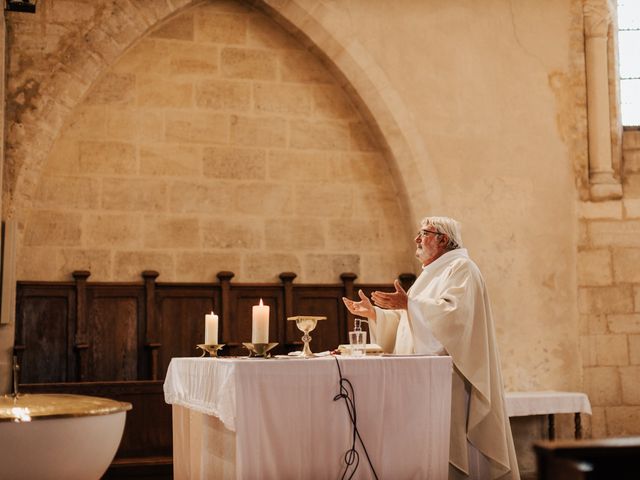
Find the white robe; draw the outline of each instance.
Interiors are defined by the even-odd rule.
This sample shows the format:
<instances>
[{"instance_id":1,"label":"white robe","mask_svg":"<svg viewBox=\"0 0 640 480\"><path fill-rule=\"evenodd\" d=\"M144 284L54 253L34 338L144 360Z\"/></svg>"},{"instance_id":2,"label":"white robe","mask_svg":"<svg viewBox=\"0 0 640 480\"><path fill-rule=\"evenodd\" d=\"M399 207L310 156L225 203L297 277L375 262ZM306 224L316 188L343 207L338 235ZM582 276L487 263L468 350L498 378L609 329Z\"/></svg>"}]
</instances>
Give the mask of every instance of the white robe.
<instances>
[{"instance_id":1,"label":"white robe","mask_svg":"<svg viewBox=\"0 0 640 480\"><path fill-rule=\"evenodd\" d=\"M455 249L444 254L426 267L408 292L408 310L384 310L376 307L376 319L369 323L372 341L380 345L385 352L433 354L450 354L453 360L451 433L450 444L450 464L457 468L450 468L450 478L463 478L471 473L471 478L503 478L520 479L509 421L505 406L503 385L492 316L486 287L478 267L469 259L466 249Z\"/></svg>"}]
</instances>

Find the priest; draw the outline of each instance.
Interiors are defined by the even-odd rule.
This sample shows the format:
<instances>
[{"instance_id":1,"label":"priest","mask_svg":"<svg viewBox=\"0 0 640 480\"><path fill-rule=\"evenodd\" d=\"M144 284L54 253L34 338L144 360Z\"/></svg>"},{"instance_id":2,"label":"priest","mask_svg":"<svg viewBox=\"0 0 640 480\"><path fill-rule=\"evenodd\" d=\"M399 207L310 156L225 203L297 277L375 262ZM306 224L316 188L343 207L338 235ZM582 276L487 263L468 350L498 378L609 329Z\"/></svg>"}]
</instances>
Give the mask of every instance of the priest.
<instances>
[{"instance_id":1,"label":"priest","mask_svg":"<svg viewBox=\"0 0 640 480\"><path fill-rule=\"evenodd\" d=\"M404 291L398 280L394 282L395 292L373 292L371 302L362 291L358 291L360 302L343 298L345 305L353 315L368 317L372 341L380 345L385 352L450 355L453 361L449 479L520 479L511 430L505 404L501 370L495 335L494 323L485 282L477 266L469 257L462 245L459 222L447 217L427 217L422 220L420 230L415 238L416 256L422 264L422 272L408 292Z\"/></svg>"}]
</instances>

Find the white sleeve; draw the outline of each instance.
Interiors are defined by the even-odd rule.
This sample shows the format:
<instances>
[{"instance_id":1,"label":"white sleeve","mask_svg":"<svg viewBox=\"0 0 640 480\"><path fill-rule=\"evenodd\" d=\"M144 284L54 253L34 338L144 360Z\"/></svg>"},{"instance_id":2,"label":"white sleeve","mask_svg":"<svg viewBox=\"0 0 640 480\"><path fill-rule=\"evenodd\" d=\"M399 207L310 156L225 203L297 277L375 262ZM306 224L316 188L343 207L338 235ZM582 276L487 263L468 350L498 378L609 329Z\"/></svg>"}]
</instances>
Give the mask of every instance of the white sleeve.
<instances>
[{"instance_id":1,"label":"white sleeve","mask_svg":"<svg viewBox=\"0 0 640 480\"><path fill-rule=\"evenodd\" d=\"M442 344L433 334L432 330L423 310L420 303L415 300L409 299L407 312L414 343L414 349L416 353L435 355L441 355L446 354L446 350Z\"/></svg>"},{"instance_id":2,"label":"white sleeve","mask_svg":"<svg viewBox=\"0 0 640 480\"><path fill-rule=\"evenodd\" d=\"M369 329L372 343L378 344L382 348L385 353L393 353L395 346L397 330L400 320L401 314L401 310L385 310L375 306L376 316L375 320L369 320Z\"/></svg>"}]
</instances>

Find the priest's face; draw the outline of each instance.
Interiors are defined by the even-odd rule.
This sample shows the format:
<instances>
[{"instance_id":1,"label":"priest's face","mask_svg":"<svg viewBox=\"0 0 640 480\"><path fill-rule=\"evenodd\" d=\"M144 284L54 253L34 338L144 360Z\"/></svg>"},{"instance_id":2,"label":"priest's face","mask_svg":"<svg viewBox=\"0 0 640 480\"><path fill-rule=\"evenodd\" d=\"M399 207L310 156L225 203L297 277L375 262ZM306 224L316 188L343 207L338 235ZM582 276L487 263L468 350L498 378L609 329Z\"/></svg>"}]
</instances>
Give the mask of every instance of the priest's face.
<instances>
[{"instance_id":1,"label":"priest's face","mask_svg":"<svg viewBox=\"0 0 640 480\"><path fill-rule=\"evenodd\" d=\"M431 263L444 253L446 252L446 246L449 238L444 234L437 232L433 226L427 225L423 225L421 229L418 233L415 239L417 246L415 255L422 263L425 266Z\"/></svg>"}]
</instances>

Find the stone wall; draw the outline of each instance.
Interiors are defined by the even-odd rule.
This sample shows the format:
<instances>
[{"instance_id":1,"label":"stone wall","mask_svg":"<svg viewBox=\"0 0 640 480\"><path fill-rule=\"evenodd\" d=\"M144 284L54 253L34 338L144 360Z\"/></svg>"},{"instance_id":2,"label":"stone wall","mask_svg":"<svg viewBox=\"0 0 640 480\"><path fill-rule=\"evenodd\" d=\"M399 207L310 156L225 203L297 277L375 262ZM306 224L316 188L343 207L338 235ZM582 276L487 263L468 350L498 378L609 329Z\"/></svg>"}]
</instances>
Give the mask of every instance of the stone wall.
<instances>
[{"instance_id":1,"label":"stone wall","mask_svg":"<svg viewBox=\"0 0 640 480\"><path fill-rule=\"evenodd\" d=\"M500 0L443 2L422 0L395 2L258 1L287 31L242 2L52 0L40 3L36 16L8 14L7 158L3 193L5 213L18 215L22 236L18 278L67 279L71 269L91 269L91 280L133 280L147 267L161 271L160 280L213 281L216 270L233 269L241 280L267 281L283 270L296 270L304 281L335 281L339 271L354 270L366 281L387 281L396 273L413 268L410 243L414 219L424 213L450 214L463 221L465 243L485 274L491 292L507 389L582 389L583 383L594 404L593 435L640 433L637 390L639 285L635 270L640 224L640 173L637 132L625 135L622 201L589 203L582 0L508 2ZM318 59L329 58L344 77L337 79Z\"/></svg>"},{"instance_id":2,"label":"stone wall","mask_svg":"<svg viewBox=\"0 0 640 480\"><path fill-rule=\"evenodd\" d=\"M408 220L391 179L389 165L376 139L334 77L309 51L261 12L232 2L209 2L187 9L150 31L104 73L69 116L46 161L24 228L24 243L20 251L18 279L65 280L74 269L91 270L91 280L138 280L143 269L159 270L163 281L212 281L219 270L235 271L237 281L270 281L283 271L298 272L300 281L337 281L341 272L354 271L365 281L388 281L400 272L414 270Z\"/></svg>"},{"instance_id":3,"label":"stone wall","mask_svg":"<svg viewBox=\"0 0 640 480\"><path fill-rule=\"evenodd\" d=\"M416 219L427 213L457 216L464 224L464 242L484 273L491 294L507 389L514 390L581 388L576 291L576 169L585 169L584 81L581 2L528 0L511 5L499 0L450 2L415 0L397 2L251 1L301 41L299 45L272 24L258 34L257 12L242 6L250 2L170 0L117 2L80 0L43 1L35 16L9 15L7 153L3 213L19 219L22 236L18 278L65 278L75 267L93 270L92 279L134 279L144 267L161 270L161 279L214 279L214 272L224 267L238 272L238 279L268 281L280 270L297 270L305 280L335 281L338 271L355 270L363 280L384 280L413 266L411 239ZM324 107L323 92L328 86L334 101L346 90L347 100ZM277 93L285 83L298 99L293 105ZM339 74L330 81L319 59L326 59ZM215 20L198 23L196 11ZM227 159L232 150L243 168ZM228 220L230 208L241 223ZM229 93L216 97L225 85Z\"/></svg>"},{"instance_id":4,"label":"stone wall","mask_svg":"<svg viewBox=\"0 0 640 480\"><path fill-rule=\"evenodd\" d=\"M640 429L640 268L640 178L640 130L628 130L623 137L623 153L622 174L624 195L622 200L597 203L583 202L580 206L580 220L581 232L578 250L578 302L580 313L580 339L584 372L584 385L593 406L592 431L593 437L637 435Z\"/></svg>"}]
</instances>

